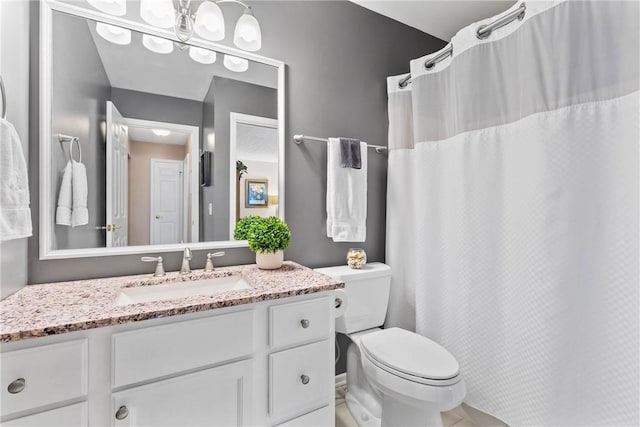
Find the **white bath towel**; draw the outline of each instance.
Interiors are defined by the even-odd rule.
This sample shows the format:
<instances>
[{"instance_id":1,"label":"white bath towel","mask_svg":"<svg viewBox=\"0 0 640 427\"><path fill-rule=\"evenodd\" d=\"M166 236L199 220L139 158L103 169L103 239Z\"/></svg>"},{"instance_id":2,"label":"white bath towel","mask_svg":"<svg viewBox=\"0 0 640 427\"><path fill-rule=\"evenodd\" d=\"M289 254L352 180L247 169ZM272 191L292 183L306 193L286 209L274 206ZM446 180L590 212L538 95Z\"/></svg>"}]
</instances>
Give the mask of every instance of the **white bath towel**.
<instances>
[{"instance_id":1,"label":"white bath towel","mask_svg":"<svg viewBox=\"0 0 640 427\"><path fill-rule=\"evenodd\" d=\"M367 192L367 144L361 141L361 169L345 168L341 167L341 158L340 143L338 138L329 138L327 145L327 193L326 197L327 215L327 236L331 238L336 242L364 242L366 238Z\"/></svg>"},{"instance_id":2,"label":"white bath towel","mask_svg":"<svg viewBox=\"0 0 640 427\"><path fill-rule=\"evenodd\" d=\"M58 202L56 212L56 224L60 225L71 226L72 208L72 179L73 169L71 161L69 161L64 169L63 176L59 192Z\"/></svg>"},{"instance_id":3,"label":"white bath towel","mask_svg":"<svg viewBox=\"0 0 640 427\"><path fill-rule=\"evenodd\" d=\"M73 172L72 176L73 202L73 207L71 217L71 223L72 227L89 224L88 223L89 216L87 206L88 189L86 169L84 164L72 160L72 168Z\"/></svg>"},{"instance_id":4,"label":"white bath towel","mask_svg":"<svg viewBox=\"0 0 640 427\"><path fill-rule=\"evenodd\" d=\"M20 139L13 125L5 119L0 118L0 241L4 241L32 236L32 229L28 180L28 171Z\"/></svg>"}]
</instances>

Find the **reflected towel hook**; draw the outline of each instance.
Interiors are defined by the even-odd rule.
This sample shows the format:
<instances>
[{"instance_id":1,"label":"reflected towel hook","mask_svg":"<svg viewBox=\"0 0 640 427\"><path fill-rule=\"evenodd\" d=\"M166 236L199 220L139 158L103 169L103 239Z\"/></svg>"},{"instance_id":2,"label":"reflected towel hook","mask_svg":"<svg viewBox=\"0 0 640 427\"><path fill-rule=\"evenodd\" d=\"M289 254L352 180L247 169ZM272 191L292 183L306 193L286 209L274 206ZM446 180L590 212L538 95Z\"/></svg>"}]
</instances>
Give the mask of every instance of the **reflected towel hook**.
<instances>
[{"instance_id":1,"label":"reflected towel hook","mask_svg":"<svg viewBox=\"0 0 640 427\"><path fill-rule=\"evenodd\" d=\"M73 157L73 150L74 142L77 146L79 155L79 160L76 162L81 163L82 161L82 151L81 146L79 142L79 138L62 134L59 134L58 137L59 142L62 144L66 142L70 142L69 149L69 157L71 161L76 161Z\"/></svg>"}]
</instances>

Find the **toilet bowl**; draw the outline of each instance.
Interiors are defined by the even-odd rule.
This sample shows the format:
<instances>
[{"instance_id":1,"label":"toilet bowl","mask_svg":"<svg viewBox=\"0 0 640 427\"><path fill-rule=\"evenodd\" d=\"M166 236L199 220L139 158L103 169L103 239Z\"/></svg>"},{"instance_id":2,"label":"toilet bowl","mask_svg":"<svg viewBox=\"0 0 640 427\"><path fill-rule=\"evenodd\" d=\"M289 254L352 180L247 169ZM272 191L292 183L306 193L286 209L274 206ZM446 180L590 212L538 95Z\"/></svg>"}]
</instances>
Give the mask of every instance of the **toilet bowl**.
<instances>
[{"instance_id":1,"label":"toilet bowl","mask_svg":"<svg viewBox=\"0 0 640 427\"><path fill-rule=\"evenodd\" d=\"M380 263L371 263L361 270L353 270L346 266L324 268L315 270L345 282L345 290L349 296L349 304L344 314L336 319L336 331L347 334L351 340L347 353L347 383L346 404L353 417L360 427L395 426L442 426L441 412L455 408L463 401L466 391L456 359L444 348L430 339L400 328L379 329L385 318L390 286L390 267Z\"/></svg>"}]
</instances>

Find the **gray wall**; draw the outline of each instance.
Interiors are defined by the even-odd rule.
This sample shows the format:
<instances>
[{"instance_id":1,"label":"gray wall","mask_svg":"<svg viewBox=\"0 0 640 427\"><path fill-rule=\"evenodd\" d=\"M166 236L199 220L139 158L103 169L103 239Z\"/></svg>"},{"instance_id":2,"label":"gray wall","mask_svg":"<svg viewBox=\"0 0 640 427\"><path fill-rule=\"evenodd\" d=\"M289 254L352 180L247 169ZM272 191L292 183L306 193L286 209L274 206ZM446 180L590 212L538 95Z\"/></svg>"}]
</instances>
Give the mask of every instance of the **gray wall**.
<instances>
[{"instance_id":1,"label":"gray wall","mask_svg":"<svg viewBox=\"0 0 640 427\"><path fill-rule=\"evenodd\" d=\"M229 240L229 200L230 182L229 166L230 151L229 147L230 133L230 113L233 112L277 119L277 91L273 89L219 77L214 77L215 125L215 136L216 142L213 157L213 186L202 189L208 199L213 199L214 213L213 217L206 215L203 223L206 231L205 240Z\"/></svg>"},{"instance_id":2,"label":"gray wall","mask_svg":"<svg viewBox=\"0 0 640 427\"><path fill-rule=\"evenodd\" d=\"M386 76L408 71L409 60L434 51L445 45L443 41L346 1L261 1L254 4L254 12L260 22L263 33L263 49L258 53L284 61L287 65L286 91L286 217L293 234L292 243L285 257L313 267L343 264L346 251L353 244L333 242L325 236L326 150L324 144L311 142L298 146L291 142L292 134L299 133L318 136L352 136L376 144L386 144L387 135L386 94ZM140 262L138 255L98 258L38 261L38 243L37 238L29 240L30 284L64 280L151 272L152 266ZM386 180L386 156L369 151L368 228L367 243L357 245L366 248L370 261L384 261ZM216 262L222 265L254 262L254 256L247 248L226 250L227 255ZM31 114L31 149L37 153L37 110ZM166 269L179 269L181 254L164 254ZM31 182L38 180L37 156L31 156ZM38 106L36 73L32 78L31 103ZM205 261L204 251L194 253L193 267L202 266ZM224 17L229 22L236 22L230 7ZM37 44L32 40L32 49L37 49Z\"/></svg>"},{"instance_id":3,"label":"gray wall","mask_svg":"<svg viewBox=\"0 0 640 427\"><path fill-rule=\"evenodd\" d=\"M105 245L105 234L95 227L105 224L105 168L106 156L103 132L100 125L106 120L106 103L110 95L110 84L86 22L65 14L55 14L53 18L53 49L57 54L53 56L52 67L53 72L52 111L52 135L64 134L78 137L82 148L82 160L87 170L89 225L75 227L55 225L54 248L67 249L100 247ZM69 143L60 144L55 140L52 147L52 177L56 202L52 209L52 214L55 218L55 210L64 168L69 160ZM74 159L78 159L78 154L76 150Z\"/></svg>"},{"instance_id":4,"label":"gray wall","mask_svg":"<svg viewBox=\"0 0 640 427\"><path fill-rule=\"evenodd\" d=\"M24 154L28 159L29 127L29 43L30 36L29 17L29 2L7 2L1 1L0 6L0 71L6 87L7 94L7 118L14 126L22 143ZM18 239L0 243L0 299L12 294L27 284L28 271L27 266L27 249L28 239ZM33 215L36 220L38 215Z\"/></svg>"}]
</instances>

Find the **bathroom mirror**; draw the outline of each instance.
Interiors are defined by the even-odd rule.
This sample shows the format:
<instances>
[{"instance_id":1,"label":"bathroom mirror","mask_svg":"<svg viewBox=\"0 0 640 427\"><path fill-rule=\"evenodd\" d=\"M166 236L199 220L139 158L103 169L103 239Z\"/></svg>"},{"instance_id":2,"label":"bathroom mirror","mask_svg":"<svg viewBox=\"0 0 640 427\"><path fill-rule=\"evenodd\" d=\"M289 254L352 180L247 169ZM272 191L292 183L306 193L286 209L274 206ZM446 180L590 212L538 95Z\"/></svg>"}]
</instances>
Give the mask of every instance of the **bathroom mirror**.
<instances>
[{"instance_id":1,"label":"bathroom mirror","mask_svg":"<svg viewBox=\"0 0 640 427\"><path fill-rule=\"evenodd\" d=\"M246 241L233 241L233 230L238 219L244 215L277 216L284 218L284 167L283 138L284 64L275 60L197 39L181 44L170 31L142 24L133 19L115 17L70 3L47 0L41 3L40 255L44 259L174 251L187 245L194 249L220 248L246 246Z\"/></svg>"}]
</instances>

